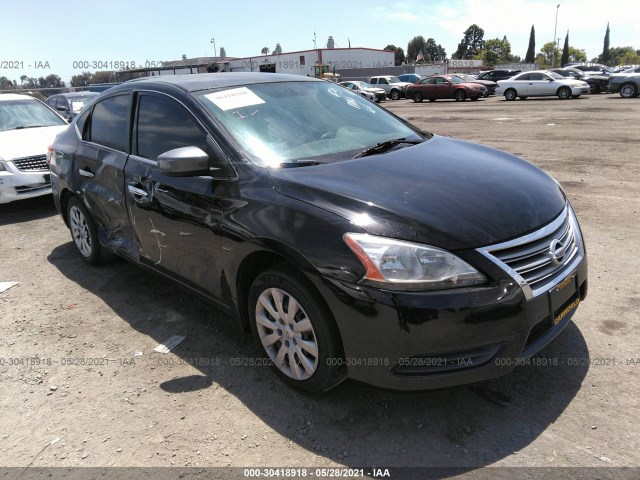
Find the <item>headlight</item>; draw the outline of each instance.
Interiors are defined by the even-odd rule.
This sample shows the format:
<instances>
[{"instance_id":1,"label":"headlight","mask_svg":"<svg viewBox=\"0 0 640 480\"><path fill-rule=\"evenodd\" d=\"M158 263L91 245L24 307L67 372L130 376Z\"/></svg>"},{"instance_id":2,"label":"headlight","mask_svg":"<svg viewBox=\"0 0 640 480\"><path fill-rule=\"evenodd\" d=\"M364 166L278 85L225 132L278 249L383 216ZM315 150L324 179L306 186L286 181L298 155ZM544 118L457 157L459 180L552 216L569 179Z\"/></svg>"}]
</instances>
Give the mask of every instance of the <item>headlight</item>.
<instances>
[{"instance_id":1,"label":"headlight","mask_svg":"<svg viewBox=\"0 0 640 480\"><path fill-rule=\"evenodd\" d=\"M486 283L486 278L479 272L467 263L452 253L435 247L382 237L373 236L366 234L347 233L343 236L345 242L362 263L366 270L363 280L381 287L393 289L418 290L433 290L472 286Z\"/></svg>"}]
</instances>

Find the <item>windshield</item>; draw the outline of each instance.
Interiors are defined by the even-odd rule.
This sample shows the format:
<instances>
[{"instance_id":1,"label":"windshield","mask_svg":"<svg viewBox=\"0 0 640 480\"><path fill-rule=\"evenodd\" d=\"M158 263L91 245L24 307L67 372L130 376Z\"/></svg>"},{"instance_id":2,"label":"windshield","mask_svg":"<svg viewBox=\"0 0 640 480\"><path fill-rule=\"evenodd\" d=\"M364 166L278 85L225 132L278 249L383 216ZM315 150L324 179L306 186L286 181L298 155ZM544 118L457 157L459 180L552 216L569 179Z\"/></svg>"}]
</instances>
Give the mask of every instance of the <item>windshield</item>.
<instances>
[{"instance_id":1,"label":"windshield","mask_svg":"<svg viewBox=\"0 0 640 480\"><path fill-rule=\"evenodd\" d=\"M546 73L555 79L564 79L565 77L555 72L551 71L550 71Z\"/></svg>"},{"instance_id":2,"label":"windshield","mask_svg":"<svg viewBox=\"0 0 640 480\"><path fill-rule=\"evenodd\" d=\"M399 78L395 76L390 76L392 77L388 77L389 84L390 83L402 83L402 82Z\"/></svg>"},{"instance_id":3,"label":"windshield","mask_svg":"<svg viewBox=\"0 0 640 480\"><path fill-rule=\"evenodd\" d=\"M465 81L466 82L474 82L476 79L473 77L469 75L457 75L457 77Z\"/></svg>"},{"instance_id":4,"label":"windshield","mask_svg":"<svg viewBox=\"0 0 640 480\"><path fill-rule=\"evenodd\" d=\"M406 138L412 141L419 141L425 138L386 111L353 92L328 82L305 82L301 81L257 84L198 93L197 97L217 121L257 165L274 167L316 157L317 162L328 162L353 158L364 149L391 139Z\"/></svg>"},{"instance_id":5,"label":"windshield","mask_svg":"<svg viewBox=\"0 0 640 480\"><path fill-rule=\"evenodd\" d=\"M66 124L60 117L43 104L34 99L27 99L23 100L10 100L0 101L0 131L28 128L62 125Z\"/></svg>"},{"instance_id":6,"label":"windshield","mask_svg":"<svg viewBox=\"0 0 640 480\"><path fill-rule=\"evenodd\" d=\"M353 81L352 83L357 85L361 88L377 88L366 82L360 81Z\"/></svg>"}]
</instances>

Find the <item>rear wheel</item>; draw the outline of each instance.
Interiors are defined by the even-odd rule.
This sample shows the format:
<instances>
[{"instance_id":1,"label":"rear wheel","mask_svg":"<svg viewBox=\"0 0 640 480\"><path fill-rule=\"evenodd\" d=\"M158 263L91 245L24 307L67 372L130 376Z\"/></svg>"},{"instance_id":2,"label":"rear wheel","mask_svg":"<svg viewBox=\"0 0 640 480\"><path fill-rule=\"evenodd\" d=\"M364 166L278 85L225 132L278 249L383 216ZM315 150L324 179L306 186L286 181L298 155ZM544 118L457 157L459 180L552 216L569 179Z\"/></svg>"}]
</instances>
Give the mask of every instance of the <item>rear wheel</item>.
<instances>
[{"instance_id":1,"label":"rear wheel","mask_svg":"<svg viewBox=\"0 0 640 480\"><path fill-rule=\"evenodd\" d=\"M464 90L460 89L459 89L455 91L454 96L455 100L458 101L464 101L466 98L466 94Z\"/></svg>"},{"instance_id":2,"label":"rear wheel","mask_svg":"<svg viewBox=\"0 0 640 480\"><path fill-rule=\"evenodd\" d=\"M558 98L562 100L566 100L570 98L571 96L571 92L570 88L566 87L562 87L558 89L557 94Z\"/></svg>"},{"instance_id":3,"label":"rear wheel","mask_svg":"<svg viewBox=\"0 0 640 480\"><path fill-rule=\"evenodd\" d=\"M638 89L635 84L628 82L629 83L624 83L621 87L619 93L621 97L626 98L632 98L638 96Z\"/></svg>"},{"instance_id":4,"label":"rear wheel","mask_svg":"<svg viewBox=\"0 0 640 480\"><path fill-rule=\"evenodd\" d=\"M83 260L89 264L96 265L107 259L109 255L103 251L99 242L96 228L91 215L78 197L72 197L67 204L67 216L69 223L70 232L75 245Z\"/></svg>"},{"instance_id":5,"label":"rear wheel","mask_svg":"<svg viewBox=\"0 0 640 480\"><path fill-rule=\"evenodd\" d=\"M390 92L390 98L393 100L399 100L400 98L400 91L396 89L395 89Z\"/></svg>"},{"instance_id":6,"label":"rear wheel","mask_svg":"<svg viewBox=\"0 0 640 480\"><path fill-rule=\"evenodd\" d=\"M518 97L516 89L512 89L512 88L505 91L504 96L507 101L513 101Z\"/></svg>"},{"instance_id":7,"label":"rear wheel","mask_svg":"<svg viewBox=\"0 0 640 480\"><path fill-rule=\"evenodd\" d=\"M346 378L346 370L342 361L343 353L338 330L328 308L305 277L293 267L284 264L272 268L258 275L251 287L249 294L249 311L252 329L259 348L270 361L272 367L282 380L295 388L314 393L329 390Z\"/></svg>"},{"instance_id":8,"label":"rear wheel","mask_svg":"<svg viewBox=\"0 0 640 480\"><path fill-rule=\"evenodd\" d=\"M421 103L423 100L423 95L419 92L415 92L412 96L413 101L417 103Z\"/></svg>"}]
</instances>

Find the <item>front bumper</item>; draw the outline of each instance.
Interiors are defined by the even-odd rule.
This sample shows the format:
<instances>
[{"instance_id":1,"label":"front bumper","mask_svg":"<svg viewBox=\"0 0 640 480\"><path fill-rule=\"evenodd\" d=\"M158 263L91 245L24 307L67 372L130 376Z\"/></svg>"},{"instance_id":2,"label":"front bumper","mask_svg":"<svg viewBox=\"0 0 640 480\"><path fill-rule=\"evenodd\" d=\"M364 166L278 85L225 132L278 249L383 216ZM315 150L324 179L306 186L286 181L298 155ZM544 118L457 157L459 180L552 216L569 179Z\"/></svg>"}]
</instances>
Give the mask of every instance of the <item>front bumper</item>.
<instances>
[{"instance_id":1,"label":"front bumper","mask_svg":"<svg viewBox=\"0 0 640 480\"><path fill-rule=\"evenodd\" d=\"M21 172L17 171L0 171L0 204L8 203L13 201L51 194L51 183L49 171Z\"/></svg>"},{"instance_id":2,"label":"front bumper","mask_svg":"<svg viewBox=\"0 0 640 480\"><path fill-rule=\"evenodd\" d=\"M370 287L326 279L316 283L337 321L344 347L345 359L330 359L333 364L345 363L349 377L375 386L400 390L418 390L440 388L479 382L505 375L549 343L567 326L579 302L585 298L587 290L587 261L585 256L576 269L570 272L562 289L553 288L549 292L527 300L520 286L514 280L504 279L491 287L460 289L443 292L415 293L385 291Z\"/></svg>"}]
</instances>

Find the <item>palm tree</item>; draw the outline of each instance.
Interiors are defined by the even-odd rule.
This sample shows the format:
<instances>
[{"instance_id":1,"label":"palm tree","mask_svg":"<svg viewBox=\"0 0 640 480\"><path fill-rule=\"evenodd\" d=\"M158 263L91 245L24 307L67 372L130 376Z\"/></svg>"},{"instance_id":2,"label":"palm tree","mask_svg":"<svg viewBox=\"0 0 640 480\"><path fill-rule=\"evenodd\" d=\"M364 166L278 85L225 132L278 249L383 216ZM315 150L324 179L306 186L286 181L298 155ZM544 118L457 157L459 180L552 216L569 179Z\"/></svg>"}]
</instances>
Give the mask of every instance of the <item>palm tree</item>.
<instances>
[{"instance_id":1,"label":"palm tree","mask_svg":"<svg viewBox=\"0 0 640 480\"><path fill-rule=\"evenodd\" d=\"M263 49L262 47L261 53L264 55L268 55L270 50L268 47L264 47Z\"/></svg>"}]
</instances>

